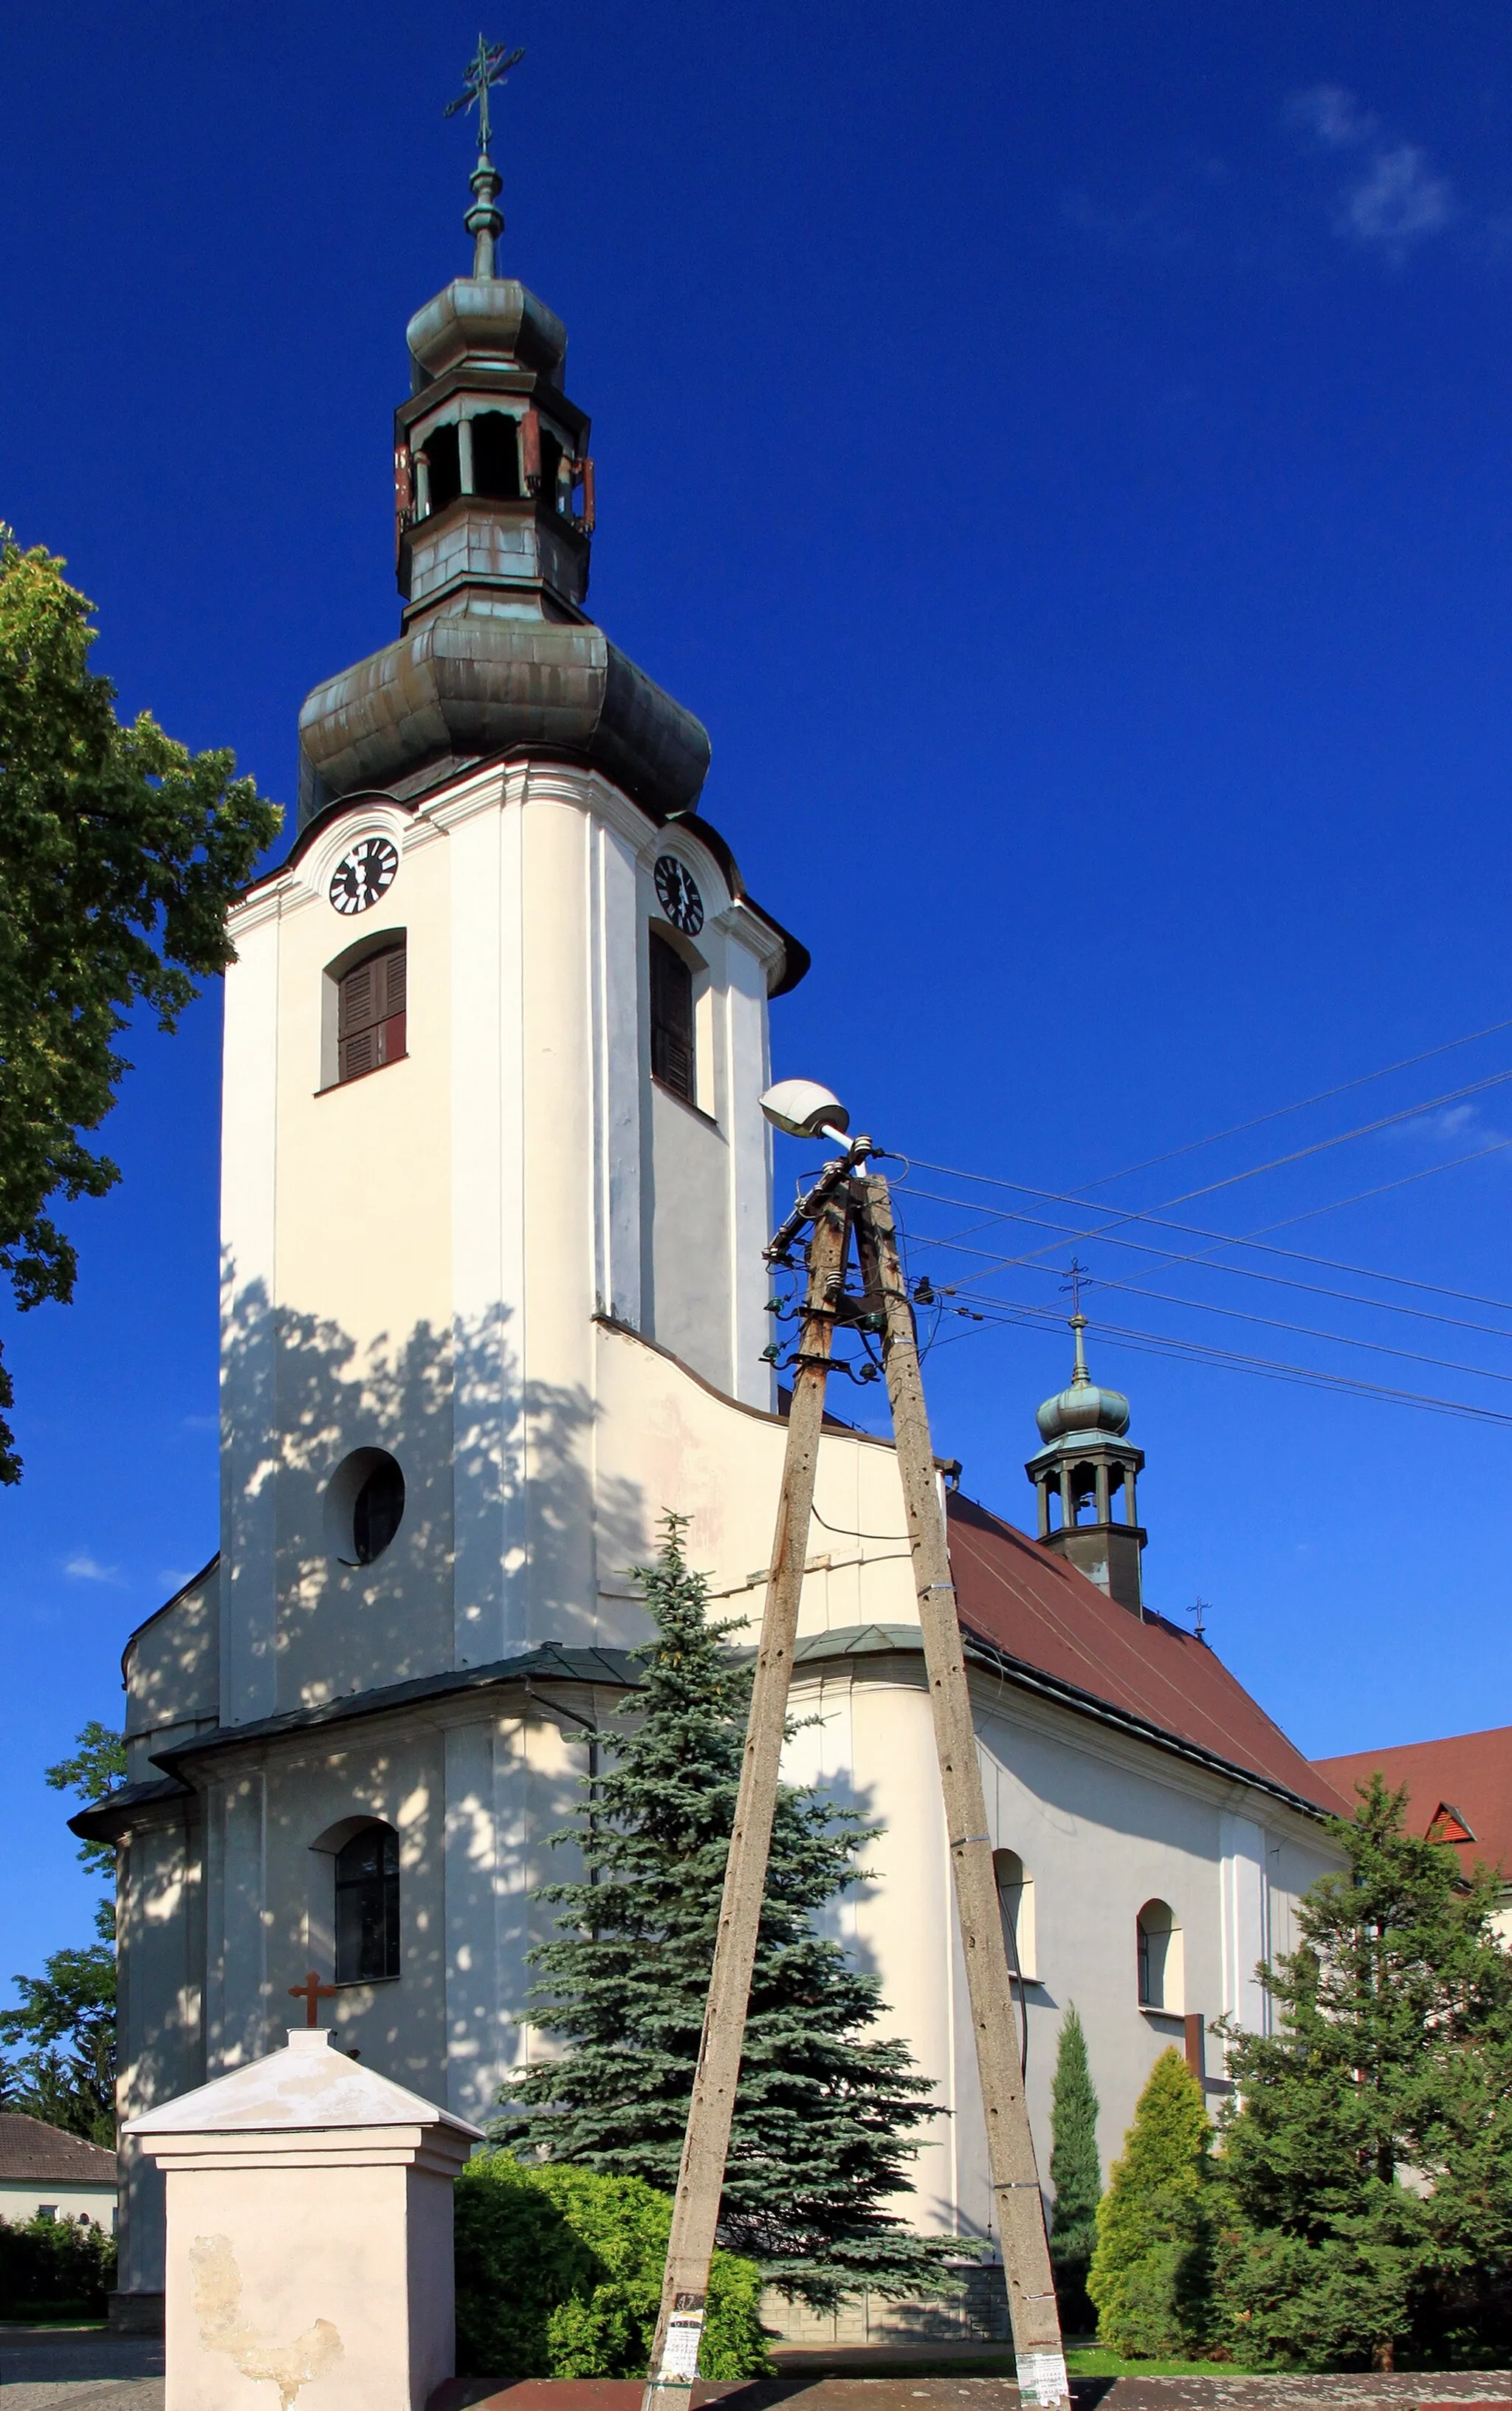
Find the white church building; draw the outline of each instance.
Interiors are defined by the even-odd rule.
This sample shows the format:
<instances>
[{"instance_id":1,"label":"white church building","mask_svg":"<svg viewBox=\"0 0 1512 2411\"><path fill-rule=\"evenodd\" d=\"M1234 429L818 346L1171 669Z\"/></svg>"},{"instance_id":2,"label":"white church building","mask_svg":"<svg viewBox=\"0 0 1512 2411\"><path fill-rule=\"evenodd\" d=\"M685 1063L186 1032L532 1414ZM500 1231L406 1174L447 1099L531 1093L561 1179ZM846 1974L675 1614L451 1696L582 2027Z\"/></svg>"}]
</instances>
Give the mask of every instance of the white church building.
<instances>
[{"instance_id":1,"label":"white church building","mask_svg":"<svg viewBox=\"0 0 1512 2411\"><path fill-rule=\"evenodd\" d=\"M237 902L225 998L221 1508L218 1556L126 1644L128 1779L74 1828L119 1845L121 2114L127 2119L275 2048L313 1968L341 2043L367 2066L478 2122L545 2042L523 2021L540 1882L573 1871L544 1841L574 1813L594 1735L632 1683L646 1624L629 1574L673 1508L724 1613L760 1610L784 1442L767 1349L769 1004L805 974L804 947L746 892L728 845L698 813L707 736L585 615L594 498L588 419L564 392L565 329L520 283L492 273L499 179L485 160L472 178L475 266L410 320L411 392L395 415L398 639L315 689L302 709L300 823L287 857ZM1020 1964L1030 2101L1042 2171L1057 2026L1071 2001L1083 2015L1111 2158L1154 2057L1174 2040L1200 2069L1206 2022L1265 2020L1255 1962L1289 1943L1295 1898L1336 1857L1319 1819L1341 1803L1201 1642L1145 1610L1127 1404L1086 1377L1079 1329L1074 1381L1040 1411L1035 1536L952 1494L951 1539L1005 1905ZM836 1426L822 1438L801 1627L792 1766L875 1820L877 1880L847 1898L836 1929L880 1979L888 2019L939 2090L908 2216L992 2250L991 2195L900 1489L890 1444ZM128 2151L123 2157L121 2314L150 2320L164 2280L160 2181Z\"/></svg>"}]
</instances>

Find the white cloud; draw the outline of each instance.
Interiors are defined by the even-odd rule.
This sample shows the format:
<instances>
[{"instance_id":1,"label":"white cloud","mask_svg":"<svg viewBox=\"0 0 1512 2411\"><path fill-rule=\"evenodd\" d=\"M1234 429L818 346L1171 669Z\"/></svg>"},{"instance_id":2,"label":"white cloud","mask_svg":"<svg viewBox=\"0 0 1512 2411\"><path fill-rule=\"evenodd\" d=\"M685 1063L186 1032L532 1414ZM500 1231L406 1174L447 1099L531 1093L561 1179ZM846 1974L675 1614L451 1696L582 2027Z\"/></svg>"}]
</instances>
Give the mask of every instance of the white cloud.
<instances>
[{"instance_id":1,"label":"white cloud","mask_svg":"<svg viewBox=\"0 0 1512 2411\"><path fill-rule=\"evenodd\" d=\"M218 1432L220 1418L214 1414L189 1414L181 1418L181 1426L184 1431L200 1432Z\"/></svg>"},{"instance_id":2,"label":"white cloud","mask_svg":"<svg viewBox=\"0 0 1512 2411\"><path fill-rule=\"evenodd\" d=\"M1378 119L1359 108L1352 93L1337 86L1320 85L1291 96L1284 107L1283 122L1289 129L1329 149L1354 147L1366 142L1378 129Z\"/></svg>"},{"instance_id":3,"label":"white cloud","mask_svg":"<svg viewBox=\"0 0 1512 2411\"><path fill-rule=\"evenodd\" d=\"M1395 139L1374 113L1362 109L1353 94L1339 86L1320 85L1290 96L1283 110L1283 124L1307 146L1329 153L1369 151L1369 159L1339 192L1332 226L1338 237L1400 263L1416 244L1444 230L1458 213L1449 180L1435 171L1427 152L1418 143Z\"/></svg>"},{"instance_id":4,"label":"white cloud","mask_svg":"<svg viewBox=\"0 0 1512 2411\"><path fill-rule=\"evenodd\" d=\"M112 1584L120 1581L119 1568L103 1565L89 1554L80 1551L65 1562L64 1571L71 1577L100 1583Z\"/></svg>"},{"instance_id":5,"label":"white cloud","mask_svg":"<svg viewBox=\"0 0 1512 2411\"><path fill-rule=\"evenodd\" d=\"M1368 172L1343 196L1337 226L1363 243L1377 244L1395 256L1402 256L1410 242L1443 230L1455 212L1449 182L1432 171L1426 153L1417 144L1403 143L1374 154Z\"/></svg>"}]
</instances>

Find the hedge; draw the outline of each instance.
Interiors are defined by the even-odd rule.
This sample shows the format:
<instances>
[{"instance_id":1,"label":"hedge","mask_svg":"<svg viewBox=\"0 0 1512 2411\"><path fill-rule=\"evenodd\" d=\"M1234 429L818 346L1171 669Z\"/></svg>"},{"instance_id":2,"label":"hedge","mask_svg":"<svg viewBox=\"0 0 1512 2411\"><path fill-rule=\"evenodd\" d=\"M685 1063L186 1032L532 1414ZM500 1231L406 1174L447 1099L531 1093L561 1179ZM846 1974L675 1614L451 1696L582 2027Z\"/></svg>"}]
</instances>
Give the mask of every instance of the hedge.
<instances>
[{"instance_id":1,"label":"hedge","mask_svg":"<svg viewBox=\"0 0 1512 2411\"><path fill-rule=\"evenodd\" d=\"M654 2334L671 2217L671 2200L640 2179L605 2177L568 2165L523 2164L500 2150L472 2159L455 2187L456 2280L458 2370L506 2383L528 2377L632 2377L646 2374ZM713 2265L699 2371L705 2378L736 2379L772 2374L760 2320L761 2276L754 2262L718 2251Z\"/></svg>"},{"instance_id":2,"label":"hedge","mask_svg":"<svg viewBox=\"0 0 1512 2411\"><path fill-rule=\"evenodd\" d=\"M46 2219L36 2217L23 2223L0 2222L0 2316L13 2316L25 2309L70 2310L84 2316L103 2316L116 2274L116 2243L96 2225L84 2226L66 2218Z\"/></svg>"}]
</instances>

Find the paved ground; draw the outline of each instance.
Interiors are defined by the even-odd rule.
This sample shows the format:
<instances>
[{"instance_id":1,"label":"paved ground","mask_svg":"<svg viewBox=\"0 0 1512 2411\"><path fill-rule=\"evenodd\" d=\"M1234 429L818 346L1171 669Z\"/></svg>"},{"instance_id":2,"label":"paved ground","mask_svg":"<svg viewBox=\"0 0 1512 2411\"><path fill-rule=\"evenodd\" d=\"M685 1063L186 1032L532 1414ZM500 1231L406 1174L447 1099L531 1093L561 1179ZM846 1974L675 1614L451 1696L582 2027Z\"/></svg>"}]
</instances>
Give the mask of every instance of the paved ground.
<instances>
[{"instance_id":1,"label":"paved ground","mask_svg":"<svg viewBox=\"0 0 1512 2411\"><path fill-rule=\"evenodd\" d=\"M116 2336L99 2330L34 2329L0 2327L0 2400L5 2411L164 2411L163 2346L161 2339Z\"/></svg>"},{"instance_id":2,"label":"paved ground","mask_svg":"<svg viewBox=\"0 0 1512 2411\"><path fill-rule=\"evenodd\" d=\"M1078 2411L1469 2411L1469 2406L1512 2405L1512 2374L1499 2374L1380 2377L1343 2376L1077 2379L1072 2383ZM0 2328L0 2411L164 2411L162 2340L87 2331ZM905 2369L886 2377L796 2372L761 2383L697 2387L693 2404L714 2411L1018 2411L1017 2389L1007 2378L961 2374L920 2375ZM485 2383L456 2383L436 2399L431 2411L637 2411L644 2392L640 2381L532 2381L493 2390Z\"/></svg>"},{"instance_id":3,"label":"paved ground","mask_svg":"<svg viewBox=\"0 0 1512 2411\"><path fill-rule=\"evenodd\" d=\"M1512 2404L1512 2374L1364 2377L1079 2378L1071 2383L1078 2411L1464 2411L1468 2405ZM903 2374L886 2377L797 2375L749 2384L697 2387L693 2404L724 2411L1018 2411L1018 2389L1005 2377L924 2376ZM432 2400L436 2411L639 2411L642 2385L629 2381L525 2381L490 2393L484 2384L458 2385Z\"/></svg>"}]
</instances>

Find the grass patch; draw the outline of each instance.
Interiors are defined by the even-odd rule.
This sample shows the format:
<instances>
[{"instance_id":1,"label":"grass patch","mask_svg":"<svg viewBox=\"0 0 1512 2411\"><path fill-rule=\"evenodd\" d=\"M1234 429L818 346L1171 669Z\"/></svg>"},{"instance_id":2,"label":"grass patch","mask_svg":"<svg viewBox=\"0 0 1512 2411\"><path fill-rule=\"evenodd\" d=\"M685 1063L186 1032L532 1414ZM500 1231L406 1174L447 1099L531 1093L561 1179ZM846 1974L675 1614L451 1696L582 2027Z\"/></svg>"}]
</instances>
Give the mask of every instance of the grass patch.
<instances>
[{"instance_id":1,"label":"grass patch","mask_svg":"<svg viewBox=\"0 0 1512 2411\"><path fill-rule=\"evenodd\" d=\"M884 2346L836 2355L836 2373L849 2376L902 2377L1015 2377L1015 2362L1011 2350L964 2348L943 2356L890 2354ZM1067 2348L1068 2374L1076 2377L1161 2376L1233 2376L1253 2374L1245 2367L1231 2360L1131 2360L1099 2347ZM823 2360L816 2354L805 2357L802 2369L808 2377L823 2374Z\"/></svg>"},{"instance_id":2,"label":"grass patch","mask_svg":"<svg viewBox=\"0 0 1512 2411\"><path fill-rule=\"evenodd\" d=\"M1079 2376L1231 2376L1253 2374L1240 2364L1228 2360L1221 2362L1197 2360L1133 2360L1098 2347L1068 2350L1067 2360L1069 2374Z\"/></svg>"}]
</instances>

